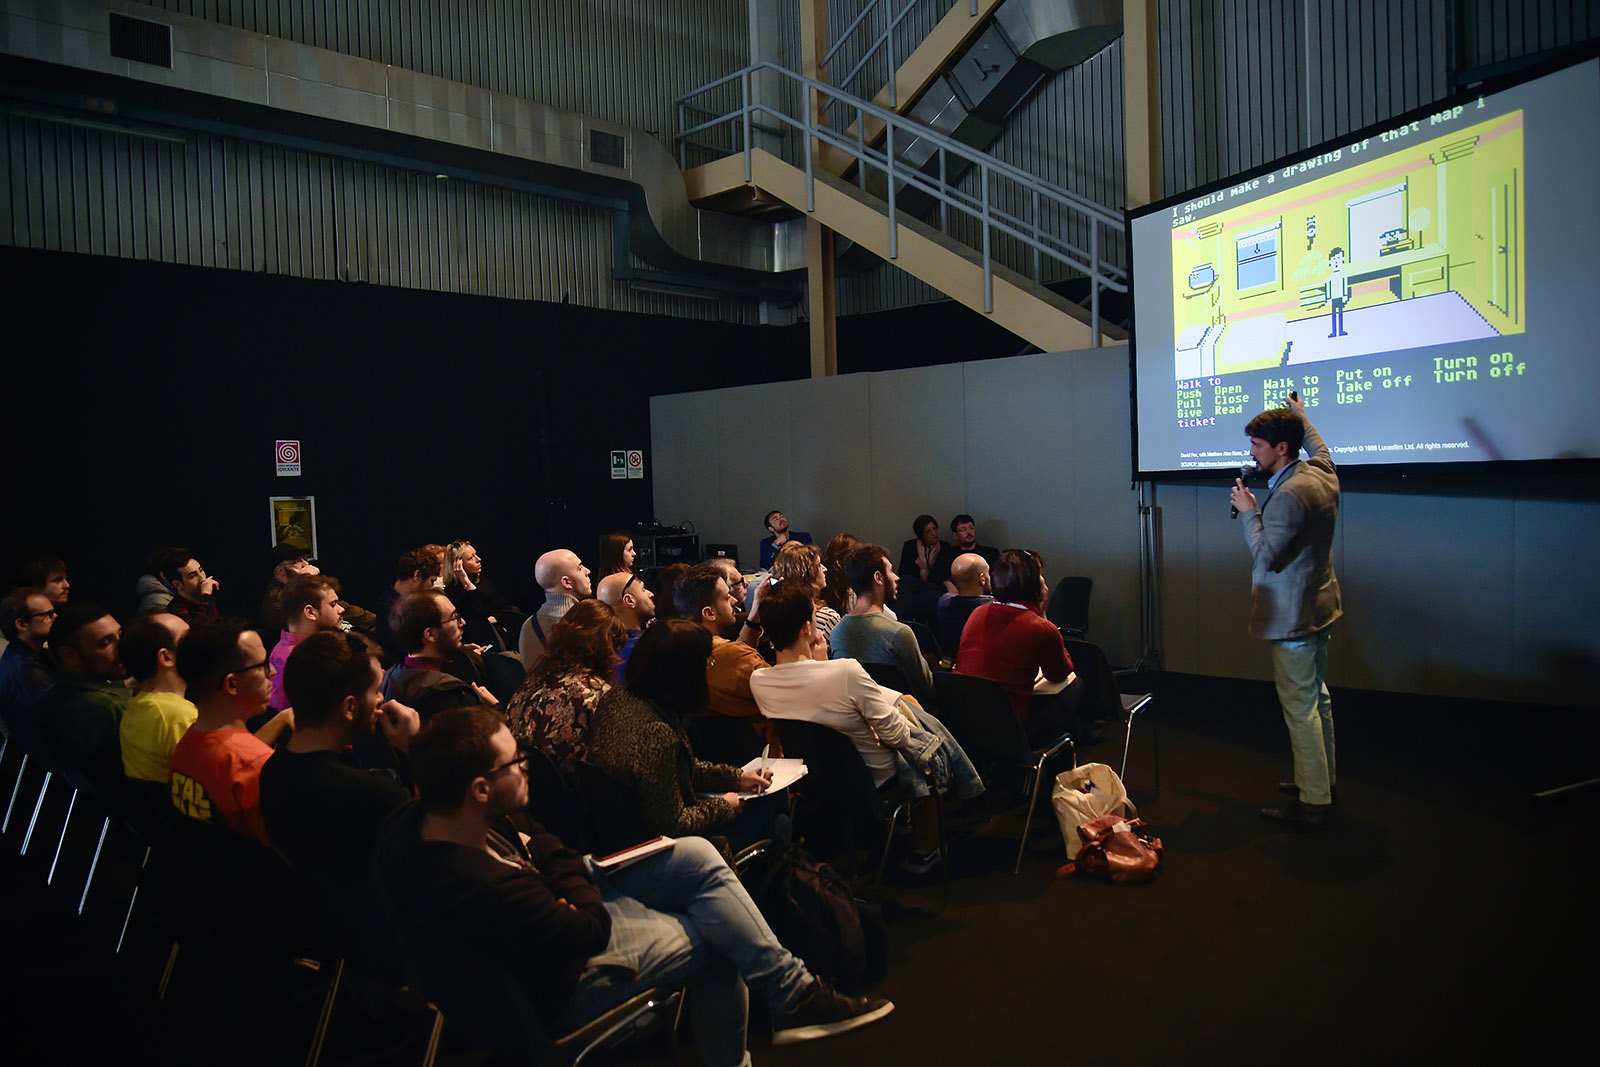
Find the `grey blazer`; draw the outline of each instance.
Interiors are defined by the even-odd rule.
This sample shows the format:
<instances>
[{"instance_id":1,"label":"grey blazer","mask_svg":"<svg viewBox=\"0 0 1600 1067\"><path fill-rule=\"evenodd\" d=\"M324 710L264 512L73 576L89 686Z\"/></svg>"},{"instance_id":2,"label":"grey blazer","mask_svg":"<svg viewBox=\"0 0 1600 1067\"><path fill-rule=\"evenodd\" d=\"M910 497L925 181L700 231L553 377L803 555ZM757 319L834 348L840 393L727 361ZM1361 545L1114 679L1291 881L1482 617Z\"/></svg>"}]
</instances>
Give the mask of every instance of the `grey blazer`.
<instances>
[{"instance_id":1,"label":"grey blazer","mask_svg":"<svg viewBox=\"0 0 1600 1067\"><path fill-rule=\"evenodd\" d=\"M1277 486L1265 496L1256 510L1242 515L1245 536L1253 556L1250 634L1268 640L1301 638L1326 628L1342 615L1341 595L1330 555L1337 517L1340 489L1330 451L1316 430L1307 422L1304 445L1310 459L1295 462Z\"/></svg>"}]
</instances>

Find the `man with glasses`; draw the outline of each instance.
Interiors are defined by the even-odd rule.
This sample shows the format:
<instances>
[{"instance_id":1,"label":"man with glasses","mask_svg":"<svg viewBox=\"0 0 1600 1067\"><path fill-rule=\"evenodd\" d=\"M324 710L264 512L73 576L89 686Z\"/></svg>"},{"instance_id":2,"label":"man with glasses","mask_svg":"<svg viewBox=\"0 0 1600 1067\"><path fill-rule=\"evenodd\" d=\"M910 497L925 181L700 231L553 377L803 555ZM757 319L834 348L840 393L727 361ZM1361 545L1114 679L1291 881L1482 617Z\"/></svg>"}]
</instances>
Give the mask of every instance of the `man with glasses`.
<instances>
[{"instance_id":1,"label":"man with glasses","mask_svg":"<svg viewBox=\"0 0 1600 1067\"><path fill-rule=\"evenodd\" d=\"M259 806L259 776L262 767L273 754L272 743L294 722L291 708L279 712L252 735L245 722L266 710L271 690L272 668L260 636L246 619L225 618L193 627L178 646L177 671L186 682L188 699L197 708L197 717L172 751L168 781L172 803L185 816L227 828L271 846Z\"/></svg>"},{"instance_id":2,"label":"man with glasses","mask_svg":"<svg viewBox=\"0 0 1600 1067\"><path fill-rule=\"evenodd\" d=\"M421 972L422 988L466 1038L505 1061L543 1061L550 1040L651 985L685 985L700 1062L725 1067L746 1063L747 991L767 1002L776 1046L840 1033L884 1017L894 1009L889 1000L839 995L780 945L732 870L704 838L686 837L624 869L605 872L522 814L530 799L526 763L503 719L490 709L470 708L445 712L427 723L409 749L421 801L390 820L378 849L376 876L398 915Z\"/></svg>"},{"instance_id":3,"label":"man with glasses","mask_svg":"<svg viewBox=\"0 0 1600 1067\"><path fill-rule=\"evenodd\" d=\"M391 627L407 655L385 673L382 686L383 696L415 709L424 721L438 712L450 708L499 703L484 686L448 672L447 665L463 651L464 621L452 601L442 593L430 590L403 595L391 611Z\"/></svg>"},{"instance_id":4,"label":"man with glasses","mask_svg":"<svg viewBox=\"0 0 1600 1067\"><path fill-rule=\"evenodd\" d=\"M12 709L24 709L31 706L44 691L55 682L57 667L45 651L46 639L57 616L56 606L41 588L19 588L11 591L0 602L0 633L10 642L0 656L0 716Z\"/></svg>"},{"instance_id":5,"label":"man with glasses","mask_svg":"<svg viewBox=\"0 0 1600 1067\"><path fill-rule=\"evenodd\" d=\"M596 593L598 599L612 607L627 631L627 640L619 651L620 660L616 668L616 680L620 685L627 659L642 635L644 628L655 618L655 606L653 594L639 576L631 572L619 572L602 578Z\"/></svg>"}]
</instances>

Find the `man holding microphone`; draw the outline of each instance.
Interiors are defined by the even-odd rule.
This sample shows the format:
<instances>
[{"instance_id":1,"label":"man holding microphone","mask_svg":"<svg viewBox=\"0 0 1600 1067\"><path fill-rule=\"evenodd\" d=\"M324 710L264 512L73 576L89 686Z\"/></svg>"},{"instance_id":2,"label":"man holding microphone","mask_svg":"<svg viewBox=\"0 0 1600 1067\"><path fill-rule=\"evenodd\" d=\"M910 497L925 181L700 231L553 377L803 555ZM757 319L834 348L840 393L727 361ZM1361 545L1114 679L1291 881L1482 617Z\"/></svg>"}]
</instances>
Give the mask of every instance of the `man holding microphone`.
<instances>
[{"instance_id":1,"label":"man holding microphone","mask_svg":"<svg viewBox=\"0 0 1600 1067\"><path fill-rule=\"evenodd\" d=\"M1253 557L1250 634L1271 642L1275 680L1293 750L1294 782L1279 783L1278 790L1295 799L1284 805L1262 809L1263 816L1301 830L1325 830L1336 778L1333 722L1326 673L1329 626L1342 615L1340 591L1330 556L1341 492L1330 451L1306 416L1303 401L1292 391L1284 407L1265 411L1246 424L1251 456L1269 483L1261 503L1239 478L1230 493L1232 505L1242 515L1245 537ZM1300 460L1302 445L1311 458Z\"/></svg>"}]
</instances>

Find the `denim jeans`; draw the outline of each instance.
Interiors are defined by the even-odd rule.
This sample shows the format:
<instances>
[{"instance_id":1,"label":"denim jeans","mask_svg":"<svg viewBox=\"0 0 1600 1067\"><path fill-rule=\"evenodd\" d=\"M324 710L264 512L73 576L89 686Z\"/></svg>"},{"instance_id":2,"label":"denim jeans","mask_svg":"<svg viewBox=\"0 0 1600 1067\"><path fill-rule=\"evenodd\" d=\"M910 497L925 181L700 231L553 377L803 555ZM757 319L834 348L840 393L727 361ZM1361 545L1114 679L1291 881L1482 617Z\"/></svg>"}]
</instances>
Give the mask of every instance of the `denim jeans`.
<instances>
[{"instance_id":1,"label":"denim jeans","mask_svg":"<svg viewBox=\"0 0 1600 1067\"><path fill-rule=\"evenodd\" d=\"M801 963L779 943L751 898L716 849L702 838L685 837L670 849L610 875L590 866L613 924L608 947L590 962L567 1009L567 1022L577 1026L646 987L687 984L697 1048L704 1063L721 1067L743 1062L748 1006L746 983L767 1002L774 1018L792 1011L812 978Z\"/></svg>"},{"instance_id":2,"label":"denim jeans","mask_svg":"<svg viewBox=\"0 0 1600 1067\"><path fill-rule=\"evenodd\" d=\"M1293 755L1294 777L1301 803L1323 805L1332 803L1331 787L1336 780L1334 732L1330 695L1325 681L1329 632L1325 629L1306 637L1271 642L1276 686L1290 738Z\"/></svg>"}]
</instances>

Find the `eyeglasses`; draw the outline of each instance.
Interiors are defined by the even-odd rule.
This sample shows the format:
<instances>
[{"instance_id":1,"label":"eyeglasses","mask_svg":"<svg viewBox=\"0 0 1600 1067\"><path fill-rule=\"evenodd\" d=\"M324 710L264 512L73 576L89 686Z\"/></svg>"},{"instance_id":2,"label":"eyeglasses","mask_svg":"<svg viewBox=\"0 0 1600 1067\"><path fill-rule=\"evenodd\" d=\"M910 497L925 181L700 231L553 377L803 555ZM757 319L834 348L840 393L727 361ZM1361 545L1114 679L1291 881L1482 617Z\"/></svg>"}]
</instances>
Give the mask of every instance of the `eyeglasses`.
<instances>
[{"instance_id":1,"label":"eyeglasses","mask_svg":"<svg viewBox=\"0 0 1600 1067\"><path fill-rule=\"evenodd\" d=\"M221 689L230 675L238 675L248 673L257 669L265 669L270 678L275 672L271 665L270 658L258 663L241 667L224 675L218 683L217 688Z\"/></svg>"},{"instance_id":2,"label":"eyeglasses","mask_svg":"<svg viewBox=\"0 0 1600 1067\"><path fill-rule=\"evenodd\" d=\"M30 619L48 618L51 619L58 617L58 612L53 609L42 612L26 614L25 618Z\"/></svg>"},{"instance_id":3,"label":"eyeglasses","mask_svg":"<svg viewBox=\"0 0 1600 1067\"><path fill-rule=\"evenodd\" d=\"M520 765L526 765L532 755L531 751L519 745L519 754L513 759L492 768L483 776L487 778L495 777L501 772Z\"/></svg>"}]
</instances>

